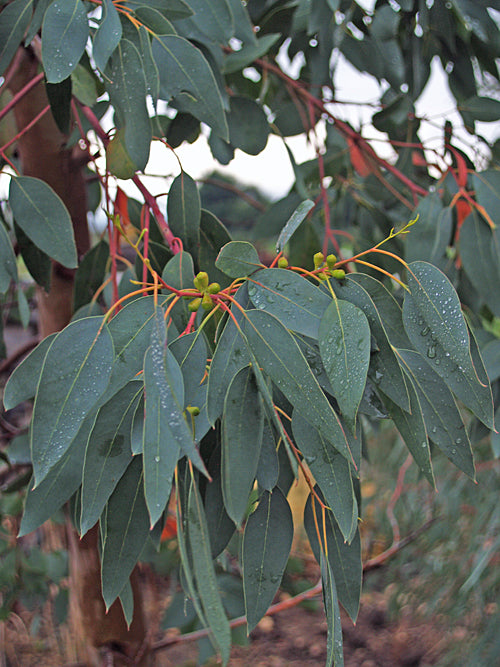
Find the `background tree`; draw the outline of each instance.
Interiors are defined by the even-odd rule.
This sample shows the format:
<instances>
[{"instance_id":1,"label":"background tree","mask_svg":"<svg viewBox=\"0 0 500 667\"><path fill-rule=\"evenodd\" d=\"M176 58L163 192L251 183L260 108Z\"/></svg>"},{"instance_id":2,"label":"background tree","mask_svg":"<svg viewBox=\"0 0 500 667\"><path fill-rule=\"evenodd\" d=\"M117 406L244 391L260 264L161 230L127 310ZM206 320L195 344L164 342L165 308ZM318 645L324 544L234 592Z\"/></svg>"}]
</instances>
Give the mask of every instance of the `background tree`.
<instances>
[{"instance_id":1,"label":"background tree","mask_svg":"<svg viewBox=\"0 0 500 667\"><path fill-rule=\"evenodd\" d=\"M175 508L185 592L227 663L231 630L217 586L218 558L236 531L242 542L243 589L249 629L255 626L273 600L288 557L293 530L287 496L294 477L302 475L311 488L304 519L311 546L321 566L325 607L329 622L328 663L342 664L339 601L355 619L360 596L359 477L363 431L375 420L391 417L423 474L433 484L431 456L436 447L469 476L474 477L471 441L491 431L493 451L499 452L489 380L498 381L499 264L497 215L500 186L496 147L476 133L476 122L499 120L500 102L490 95L498 87L499 19L489 2L377 2L373 10L344 1L137 0L97 2L12 0L0 12L0 71L4 77L1 158L10 182L0 233L0 289L17 303L24 323L30 312L18 274L16 252L36 282L41 342L10 377L3 396L6 409L35 398L29 435L34 479L28 485L20 535L33 531L67 501L80 542L73 540L74 590L89 646L114 645L139 662L148 654L139 593L133 571L146 542L158 545L167 514ZM233 240L212 211L201 208L197 185L182 167L170 184L165 211L143 182L152 140L162 142L168 152L202 132L216 160L227 165L238 149L255 156L264 149L271 133L285 138L305 132L316 150L316 159L298 164L289 152L296 180L288 195L256 216L253 237L275 243L278 254L268 269L251 243ZM383 159L358 129L338 117L333 79L339 55L379 80L381 94L370 121L386 135L395 159ZM422 122L414 108L429 78L434 57L440 59L474 152L458 142L451 122L442 123L442 146L428 151L418 136ZM86 212L102 207L108 219L106 231L91 245ZM298 79L279 64L300 55ZM132 182L141 195L136 201L117 185L119 180Z\"/></svg>"}]
</instances>

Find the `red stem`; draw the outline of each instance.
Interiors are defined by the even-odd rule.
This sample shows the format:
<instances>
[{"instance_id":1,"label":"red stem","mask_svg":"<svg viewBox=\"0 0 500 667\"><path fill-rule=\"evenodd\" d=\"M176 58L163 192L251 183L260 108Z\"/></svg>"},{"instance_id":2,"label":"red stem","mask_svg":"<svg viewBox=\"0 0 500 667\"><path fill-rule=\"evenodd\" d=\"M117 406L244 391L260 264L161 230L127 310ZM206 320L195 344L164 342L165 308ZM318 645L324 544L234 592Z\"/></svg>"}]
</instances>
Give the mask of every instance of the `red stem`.
<instances>
[{"instance_id":1,"label":"red stem","mask_svg":"<svg viewBox=\"0 0 500 667\"><path fill-rule=\"evenodd\" d=\"M0 112L0 120L21 100L24 96L44 78L44 74L45 73L41 72L30 81L20 90L13 96L10 102L6 104Z\"/></svg>"}]
</instances>

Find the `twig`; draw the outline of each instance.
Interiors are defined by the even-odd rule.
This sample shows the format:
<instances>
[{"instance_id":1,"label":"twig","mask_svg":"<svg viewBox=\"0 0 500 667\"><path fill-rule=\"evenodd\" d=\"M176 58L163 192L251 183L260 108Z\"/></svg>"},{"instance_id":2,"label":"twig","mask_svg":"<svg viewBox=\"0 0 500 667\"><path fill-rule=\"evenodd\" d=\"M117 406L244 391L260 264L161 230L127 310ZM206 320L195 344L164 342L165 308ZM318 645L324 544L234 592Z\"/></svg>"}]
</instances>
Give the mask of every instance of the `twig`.
<instances>
[{"instance_id":1,"label":"twig","mask_svg":"<svg viewBox=\"0 0 500 667\"><path fill-rule=\"evenodd\" d=\"M241 199L247 202L247 203L261 212L265 212L268 208L259 201L235 185L230 183L227 183L211 177L206 177L208 178L198 179L203 183L215 186L233 193L237 195Z\"/></svg>"},{"instance_id":2,"label":"twig","mask_svg":"<svg viewBox=\"0 0 500 667\"><path fill-rule=\"evenodd\" d=\"M386 550L377 556L366 561L363 565L363 571L366 572L382 565L386 561L407 545L412 542L433 523L437 520L437 517L430 517L425 523L405 537L397 542L395 542Z\"/></svg>"},{"instance_id":3,"label":"twig","mask_svg":"<svg viewBox=\"0 0 500 667\"><path fill-rule=\"evenodd\" d=\"M320 594L322 589L321 579L311 588L291 598L284 600L269 607L265 615L267 616L275 614L284 610L295 606L305 600L310 599ZM193 641L207 636L211 632L207 627L199 630L181 635L166 638L152 645L151 653L169 647L178 643L189 641ZM229 622L231 628L237 627L246 624L247 620L245 616L241 616L233 619Z\"/></svg>"}]
</instances>

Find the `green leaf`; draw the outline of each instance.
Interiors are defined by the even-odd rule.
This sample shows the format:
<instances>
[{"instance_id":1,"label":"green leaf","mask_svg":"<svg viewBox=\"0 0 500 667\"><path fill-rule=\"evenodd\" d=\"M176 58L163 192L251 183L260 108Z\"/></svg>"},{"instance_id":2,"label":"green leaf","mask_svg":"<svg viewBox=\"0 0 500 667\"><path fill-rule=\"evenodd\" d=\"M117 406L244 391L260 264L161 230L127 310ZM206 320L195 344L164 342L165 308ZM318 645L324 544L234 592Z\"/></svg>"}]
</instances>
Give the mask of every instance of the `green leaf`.
<instances>
[{"instance_id":1,"label":"green leaf","mask_svg":"<svg viewBox=\"0 0 500 667\"><path fill-rule=\"evenodd\" d=\"M175 467L179 458L179 446L170 428L169 416L162 402L160 391L153 374L151 348L146 354L144 365L145 388L146 396L144 413L143 448L145 496L149 514L151 527L159 520L166 506L170 495Z\"/></svg>"},{"instance_id":2,"label":"green leaf","mask_svg":"<svg viewBox=\"0 0 500 667\"><path fill-rule=\"evenodd\" d=\"M93 410L84 421L70 447L51 469L48 475L33 489L34 477L30 483L26 497L24 511L19 534L19 538L33 531L54 515L57 510L76 492L82 481L82 472L87 441L96 416L97 411Z\"/></svg>"},{"instance_id":3,"label":"green leaf","mask_svg":"<svg viewBox=\"0 0 500 667\"><path fill-rule=\"evenodd\" d=\"M344 663L342 644L342 627L336 585L330 563L321 552L320 563L322 582L323 598L328 627L327 634L327 655L325 663L327 667L343 667Z\"/></svg>"},{"instance_id":4,"label":"green leaf","mask_svg":"<svg viewBox=\"0 0 500 667\"><path fill-rule=\"evenodd\" d=\"M474 120L485 122L497 122L500 118L500 101L492 98L479 96L474 96L460 102L459 107L461 111L471 114Z\"/></svg>"},{"instance_id":5,"label":"green leaf","mask_svg":"<svg viewBox=\"0 0 500 667\"><path fill-rule=\"evenodd\" d=\"M412 294L406 293L403 308L403 320L406 331L416 350L424 357L426 361L442 378L459 399L486 425L494 430L493 407L490 387L480 381L471 359L469 334L466 323L461 311L458 297L450 282L437 268L424 262L415 262L410 265L408 284Z\"/></svg>"},{"instance_id":6,"label":"green leaf","mask_svg":"<svg viewBox=\"0 0 500 667\"><path fill-rule=\"evenodd\" d=\"M245 313L244 331L251 349L259 364L269 376L298 412L314 424L320 434L338 450L348 461L352 461L352 456L347 443L345 435L337 416L320 387L300 349L292 336L279 322L276 318L263 311L251 310Z\"/></svg>"},{"instance_id":7,"label":"green leaf","mask_svg":"<svg viewBox=\"0 0 500 667\"><path fill-rule=\"evenodd\" d=\"M108 384L113 360L113 344L107 328L99 317L81 319L71 323L57 335L51 344L46 355L39 381L33 411L31 443L35 480L37 485L42 481L52 467L63 455L76 435L84 418L92 409L104 392Z\"/></svg>"},{"instance_id":8,"label":"green leaf","mask_svg":"<svg viewBox=\"0 0 500 667\"><path fill-rule=\"evenodd\" d=\"M47 351L56 335L55 333L44 338L14 370L11 374L4 389L3 401L5 409L9 410L15 407L19 404L34 397L36 393L38 383Z\"/></svg>"},{"instance_id":9,"label":"green leaf","mask_svg":"<svg viewBox=\"0 0 500 667\"><path fill-rule=\"evenodd\" d=\"M174 20L185 18L193 15L193 11L187 3L182 0L146 0L149 7L154 8L164 13L167 18ZM128 4L131 6L143 6L145 1L145 0L128 0Z\"/></svg>"},{"instance_id":10,"label":"green leaf","mask_svg":"<svg viewBox=\"0 0 500 667\"><path fill-rule=\"evenodd\" d=\"M318 432L307 420L296 411L294 411L292 421L292 428L295 441L324 496L326 503L333 514L343 536L344 541L351 541L357 528L358 508L354 493L349 463Z\"/></svg>"},{"instance_id":11,"label":"green leaf","mask_svg":"<svg viewBox=\"0 0 500 667\"><path fill-rule=\"evenodd\" d=\"M406 260L410 262L424 258L434 264L439 265L445 255L446 249L452 237L453 216L451 208L443 206L441 199L437 192L433 192L421 200L412 215L413 219L419 216L414 233L407 236L405 243L406 248L405 253Z\"/></svg>"},{"instance_id":12,"label":"green leaf","mask_svg":"<svg viewBox=\"0 0 500 667\"><path fill-rule=\"evenodd\" d=\"M103 400L107 400L134 378L142 369L146 350L150 344L151 332L153 325L155 302L154 297L146 295L129 303L114 316L109 323L108 328L114 345L115 355L109 385Z\"/></svg>"},{"instance_id":13,"label":"green leaf","mask_svg":"<svg viewBox=\"0 0 500 667\"><path fill-rule=\"evenodd\" d=\"M222 489L221 466L221 447L217 444L213 454L210 459L208 469L212 479L206 486L204 501L205 506L208 510L206 517L212 552L212 558L217 558L227 546L235 532L236 526L228 515L224 503Z\"/></svg>"},{"instance_id":14,"label":"green leaf","mask_svg":"<svg viewBox=\"0 0 500 667\"><path fill-rule=\"evenodd\" d=\"M187 252L183 251L174 255L174 257L168 261L162 273L162 279L169 285L179 290L193 288L194 270L193 257ZM171 311L171 316L179 331L183 331L188 323L191 314L186 301L182 300L175 305Z\"/></svg>"},{"instance_id":15,"label":"green leaf","mask_svg":"<svg viewBox=\"0 0 500 667\"><path fill-rule=\"evenodd\" d=\"M159 400L159 405L164 414L165 419L173 441L201 472L206 473L205 466L193 439L193 435L190 430L183 414L184 390L181 371L172 354L165 360L164 354L165 328L162 309L158 307L156 311L151 334L151 347L145 358L144 374L146 397L146 419L148 408L148 393L153 386L153 404Z\"/></svg>"},{"instance_id":16,"label":"green leaf","mask_svg":"<svg viewBox=\"0 0 500 667\"><path fill-rule=\"evenodd\" d=\"M137 169L144 170L148 161L152 136L151 125L146 103L146 84L142 60L139 52L133 43L123 38L113 53L105 72L105 83L112 105L116 108L124 127L124 139L126 150Z\"/></svg>"},{"instance_id":17,"label":"green leaf","mask_svg":"<svg viewBox=\"0 0 500 667\"><path fill-rule=\"evenodd\" d=\"M207 272L211 281L217 281L223 289L230 284L231 280L221 271L215 265L216 259L221 248L226 244L231 241L231 236L223 224L214 214L202 208L200 222L200 244L198 256L198 262L200 269Z\"/></svg>"},{"instance_id":18,"label":"green leaf","mask_svg":"<svg viewBox=\"0 0 500 667\"><path fill-rule=\"evenodd\" d=\"M85 5L79 0L56 0L49 5L45 14L42 26L42 61L48 83L59 83L69 76L78 63L85 49L89 33L89 28Z\"/></svg>"},{"instance_id":19,"label":"green leaf","mask_svg":"<svg viewBox=\"0 0 500 667\"><path fill-rule=\"evenodd\" d=\"M388 410L389 414L415 461L431 485L435 488L435 483L431 464L429 442L423 413L418 395L411 379L408 379L407 386L410 397L410 409L408 412L403 410L387 396L382 397Z\"/></svg>"},{"instance_id":20,"label":"green leaf","mask_svg":"<svg viewBox=\"0 0 500 667\"><path fill-rule=\"evenodd\" d=\"M368 320L362 311L355 305L347 301L335 299L327 308L321 320L319 331L319 347L324 367L331 384L341 412L351 431L355 432L357 412L365 389L370 359L371 335Z\"/></svg>"},{"instance_id":21,"label":"green leaf","mask_svg":"<svg viewBox=\"0 0 500 667\"><path fill-rule=\"evenodd\" d=\"M250 363L251 359L247 349L247 343L240 330L232 318L229 318L220 336L210 365L208 383L207 407L208 419L213 426L223 410L226 393L232 379L240 370ZM235 295L235 301L244 307L248 301L247 287L245 283ZM238 309L233 307L233 314L237 322L241 322L241 315Z\"/></svg>"},{"instance_id":22,"label":"green leaf","mask_svg":"<svg viewBox=\"0 0 500 667\"><path fill-rule=\"evenodd\" d=\"M357 530L353 540L350 544L346 542L331 511L327 507L324 521L319 503L310 494L307 500L304 511L304 525L316 560L320 563L325 551L325 531L326 533L327 559L334 579L339 600L352 620L356 620L359 609L362 576L361 545L359 530ZM318 526L321 533L318 538L316 526ZM318 496L322 499L321 492ZM319 491L316 486L315 492Z\"/></svg>"},{"instance_id":23,"label":"green leaf","mask_svg":"<svg viewBox=\"0 0 500 667\"><path fill-rule=\"evenodd\" d=\"M119 595L119 598L125 620L127 624L127 628L130 628L133 618L134 605L133 592L132 586L129 579L128 580Z\"/></svg>"},{"instance_id":24,"label":"green leaf","mask_svg":"<svg viewBox=\"0 0 500 667\"><path fill-rule=\"evenodd\" d=\"M264 492L255 511L250 515L246 523L243 538L242 557L243 580L245 599L245 607L249 633L265 614L278 590L289 555L293 537L293 522L291 510L283 493L277 487L271 492Z\"/></svg>"},{"instance_id":25,"label":"green leaf","mask_svg":"<svg viewBox=\"0 0 500 667\"><path fill-rule=\"evenodd\" d=\"M253 245L244 241L232 241L223 246L218 255L215 263L216 267L232 278L241 278L251 274L263 266Z\"/></svg>"},{"instance_id":26,"label":"green leaf","mask_svg":"<svg viewBox=\"0 0 500 667\"><path fill-rule=\"evenodd\" d=\"M32 8L33 0L15 0L5 7L1 13L0 30L0 76L4 74L22 40L30 22L32 14Z\"/></svg>"},{"instance_id":27,"label":"green leaf","mask_svg":"<svg viewBox=\"0 0 500 667\"><path fill-rule=\"evenodd\" d=\"M460 232L460 256L464 270L472 284L495 316L500 318L500 291L498 287L500 283L500 236L498 230L492 230L474 209L471 214L464 220Z\"/></svg>"},{"instance_id":28,"label":"green leaf","mask_svg":"<svg viewBox=\"0 0 500 667\"><path fill-rule=\"evenodd\" d=\"M104 281L106 272L107 262L109 258L109 246L106 241L102 240L88 251L81 261L75 276L73 303L74 312L91 301L96 291Z\"/></svg>"},{"instance_id":29,"label":"green leaf","mask_svg":"<svg viewBox=\"0 0 500 667\"><path fill-rule=\"evenodd\" d=\"M265 114L261 106L252 99L245 97L235 95L230 98L230 110L227 116L227 120L229 129L229 140L233 147L238 148L244 152L251 155L257 155L265 149L269 134L269 125Z\"/></svg>"},{"instance_id":30,"label":"green leaf","mask_svg":"<svg viewBox=\"0 0 500 667\"><path fill-rule=\"evenodd\" d=\"M205 338L199 329L198 331L182 335L169 344L169 348L177 361L181 370L184 381L185 405L196 405L191 402L191 397L196 395L206 371L208 353Z\"/></svg>"},{"instance_id":31,"label":"green leaf","mask_svg":"<svg viewBox=\"0 0 500 667\"><path fill-rule=\"evenodd\" d=\"M77 265L77 256L72 224L70 216L66 207L60 198L47 183L39 179L31 177L18 177L10 179L9 200L16 222L24 232L41 250L64 266L75 269Z\"/></svg>"},{"instance_id":32,"label":"green leaf","mask_svg":"<svg viewBox=\"0 0 500 667\"><path fill-rule=\"evenodd\" d=\"M82 483L80 530L82 536L97 522L110 496L132 459L130 440L131 425L135 409L143 391L143 382L133 380L117 393L113 398L100 408L86 447Z\"/></svg>"},{"instance_id":33,"label":"green leaf","mask_svg":"<svg viewBox=\"0 0 500 667\"><path fill-rule=\"evenodd\" d=\"M381 282L369 275L360 273L353 273L348 278L364 288L369 295L378 312L388 339L393 346L410 349L411 345L403 326L401 307L386 287Z\"/></svg>"},{"instance_id":34,"label":"green leaf","mask_svg":"<svg viewBox=\"0 0 500 667\"><path fill-rule=\"evenodd\" d=\"M210 541L203 504L197 486L193 483L190 488L188 506L188 533L193 559L193 567L196 579L196 583L205 616L224 664L228 663L231 643L231 635L229 623L225 614L218 589L212 558Z\"/></svg>"},{"instance_id":35,"label":"green leaf","mask_svg":"<svg viewBox=\"0 0 500 667\"><path fill-rule=\"evenodd\" d=\"M290 217L281 231L276 244L276 250L278 253L282 251L290 239L311 210L315 205L313 201L307 199L300 204Z\"/></svg>"},{"instance_id":36,"label":"green leaf","mask_svg":"<svg viewBox=\"0 0 500 667\"><path fill-rule=\"evenodd\" d=\"M266 417L264 420L262 443L256 476L259 486L265 490L270 491L278 485L279 471L279 463L276 442L270 420Z\"/></svg>"},{"instance_id":37,"label":"green leaf","mask_svg":"<svg viewBox=\"0 0 500 667\"><path fill-rule=\"evenodd\" d=\"M112 0L103 0L102 5L102 16L101 21L93 39L93 56L97 67L103 73L110 57L120 41L122 36L122 27L118 12Z\"/></svg>"},{"instance_id":38,"label":"green leaf","mask_svg":"<svg viewBox=\"0 0 500 667\"><path fill-rule=\"evenodd\" d=\"M138 456L133 458L127 470L118 483L108 502L105 517L105 538L102 550L101 566L102 586L102 594L107 610L111 606L123 589L144 547L149 531L148 514L143 491L142 457Z\"/></svg>"},{"instance_id":39,"label":"green leaf","mask_svg":"<svg viewBox=\"0 0 500 667\"><path fill-rule=\"evenodd\" d=\"M231 8L227 0L223 0L208 3L204 0L189 0L189 5L194 13L190 20L205 35L212 41L221 44L227 44L229 40L234 34L234 23Z\"/></svg>"},{"instance_id":40,"label":"green leaf","mask_svg":"<svg viewBox=\"0 0 500 667\"><path fill-rule=\"evenodd\" d=\"M229 53L225 58L223 66L223 70L225 74L230 74L241 70L266 54L273 45L280 39L280 35L276 33L273 33L264 35L253 43L244 46L240 50Z\"/></svg>"},{"instance_id":41,"label":"green leaf","mask_svg":"<svg viewBox=\"0 0 500 667\"><path fill-rule=\"evenodd\" d=\"M71 116L72 84L71 76L56 84L46 82L46 93L50 103L52 115L60 131L64 134L69 134L70 130Z\"/></svg>"},{"instance_id":42,"label":"green leaf","mask_svg":"<svg viewBox=\"0 0 500 667\"><path fill-rule=\"evenodd\" d=\"M398 354L402 357L407 372L410 376L418 395L428 435L433 442L439 447L454 464L475 480L475 472L472 451L466 427L451 392L443 380L435 373L418 353L410 350L399 350Z\"/></svg>"},{"instance_id":43,"label":"green leaf","mask_svg":"<svg viewBox=\"0 0 500 667\"><path fill-rule=\"evenodd\" d=\"M10 285L11 281L17 282L18 278L16 259L10 239L4 226L0 223L0 293L4 295Z\"/></svg>"},{"instance_id":44,"label":"green leaf","mask_svg":"<svg viewBox=\"0 0 500 667\"><path fill-rule=\"evenodd\" d=\"M321 318L331 302L331 298L325 294L305 278L292 271L272 268L274 269L264 269L253 274L248 286L248 292L253 304L257 309L266 311L278 318L285 327L301 334L317 340Z\"/></svg>"},{"instance_id":45,"label":"green leaf","mask_svg":"<svg viewBox=\"0 0 500 667\"><path fill-rule=\"evenodd\" d=\"M157 35L176 34L176 30L170 21L159 11L151 7L141 6L136 9L135 14L142 24L151 30Z\"/></svg>"},{"instance_id":46,"label":"green leaf","mask_svg":"<svg viewBox=\"0 0 500 667\"><path fill-rule=\"evenodd\" d=\"M255 480L259 459L263 433L263 413L256 381L249 365L235 375L230 384L225 398L222 425L222 487L224 502L228 515L239 527L242 523L247 509L249 495Z\"/></svg>"},{"instance_id":47,"label":"green leaf","mask_svg":"<svg viewBox=\"0 0 500 667\"><path fill-rule=\"evenodd\" d=\"M167 203L168 223L174 235L181 238L185 249L195 256L197 256L200 239L200 230L199 232L201 210L200 199L198 189L194 180L185 172L183 170L174 180L170 188Z\"/></svg>"},{"instance_id":48,"label":"green leaf","mask_svg":"<svg viewBox=\"0 0 500 667\"><path fill-rule=\"evenodd\" d=\"M344 281L329 281L338 297L352 303L363 311L369 323L371 332L379 350L372 355L369 374L373 377L374 383L387 395L404 410L409 409L409 397L403 373L393 349L389 341L382 318L373 300L365 287L350 278L346 277Z\"/></svg>"},{"instance_id":49,"label":"green leaf","mask_svg":"<svg viewBox=\"0 0 500 667\"><path fill-rule=\"evenodd\" d=\"M160 71L160 93L163 99L167 102L182 93L182 107L184 112L188 112L214 129L223 139L228 140L229 135L221 96L211 68L207 61L201 52L184 38L173 35L166 35L155 38L153 44L153 56Z\"/></svg>"},{"instance_id":50,"label":"green leaf","mask_svg":"<svg viewBox=\"0 0 500 667\"><path fill-rule=\"evenodd\" d=\"M14 229L18 246L18 250L25 264L27 269L37 284L44 288L47 294L50 290L52 275L52 264L49 256L41 250L38 247L23 231L14 220Z\"/></svg>"}]
</instances>

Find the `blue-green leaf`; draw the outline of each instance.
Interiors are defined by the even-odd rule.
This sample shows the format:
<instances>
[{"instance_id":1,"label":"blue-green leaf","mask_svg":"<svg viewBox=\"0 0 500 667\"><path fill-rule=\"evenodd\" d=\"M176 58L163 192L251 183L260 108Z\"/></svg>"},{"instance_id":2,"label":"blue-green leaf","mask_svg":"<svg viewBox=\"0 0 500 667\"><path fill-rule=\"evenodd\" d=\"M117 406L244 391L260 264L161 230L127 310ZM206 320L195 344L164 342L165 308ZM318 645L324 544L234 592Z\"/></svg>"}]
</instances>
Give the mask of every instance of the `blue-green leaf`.
<instances>
[{"instance_id":1,"label":"blue-green leaf","mask_svg":"<svg viewBox=\"0 0 500 667\"><path fill-rule=\"evenodd\" d=\"M319 433L339 451L349 461L353 461L345 435L338 418L323 392L293 337L275 317L263 311L251 310L246 313L244 324L244 331L251 349L259 364L298 412L315 425Z\"/></svg>"},{"instance_id":2,"label":"blue-green leaf","mask_svg":"<svg viewBox=\"0 0 500 667\"><path fill-rule=\"evenodd\" d=\"M93 39L93 57L98 68L103 72L111 55L120 42L122 35L122 27L118 13L112 0L103 0L102 5L102 19L96 32Z\"/></svg>"},{"instance_id":3,"label":"blue-green leaf","mask_svg":"<svg viewBox=\"0 0 500 667\"><path fill-rule=\"evenodd\" d=\"M330 443L326 441L310 423L295 410L292 421L293 436L297 445L322 492L326 502L333 514L345 541L351 541L357 528L358 510L357 502L355 497L349 464Z\"/></svg>"},{"instance_id":4,"label":"blue-green leaf","mask_svg":"<svg viewBox=\"0 0 500 667\"><path fill-rule=\"evenodd\" d=\"M79 0L55 0L49 6L45 14L42 26L42 60L48 83L59 83L68 77L77 65L85 49L89 33L89 28L85 5Z\"/></svg>"},{"instance_id":5,"label":"blue-green leaf","mask_svg":"<svg viewBox=\"0 0 500 667\"><path fill-rule=\"evenodd\" d=\"M3 294L7 291L11 281L17 282L18 274L15 254L10 239L4 226L0 223L0 293Z\"/></svg>"},{"instance_id":6,"label":"blue-green leaf","mask_svg":"<svg viewBox=\"0 0 500 667\"><path fill-rule=\"evenodd\" d=\"M113 54L105 72L105 83L111 102L121 117L124 128L124 138L127 151L137 169L144 170L148 161L152 136L151 124L146 104L146 84L142 59L135 45L128 40L122 39Z\"/></svg>"},{"instance_id":7,"label":"blue-green leaf","mask_svg":"<svg viewBox=\"0 0 500 667\"><path fill-rule=\"evenodd\" d=\"M2 10L0 24L0 77L5 72L22 40L31 19L33 0L15 0Z\"/></svg>"},{"instance_id":8,"label":"blue-green leaf","mask_svg":"<svg viewBox=\"0 0 500 667\"><path fill-rule=\"evenodd\" d=\"M246 523L243 539L242 560L245 607L249 633L254 628L267 611L279 587L290 552L293 536L293 520L289 505L281 490L277 487L271 492L264 492L255 511L250 515Z\"/></svg>"},{"instance_id":9,"label":"blue-green leaf","mask_svg":"<svg viewBox=\"0 0 500 667\"><path fill-rule=\"evenodd\" d=\"M200 224L201 208L199 192L195 182L186 172L182 171L172 182L169 192L167 203L168 223L174 235L181 238L185 249L196 256L198 252L198 248L200 241Z\"/></svg>"},{"instance_id":10,"label":"blue-green leaf","mask_svg":"<svg viewBox=\"0 0 500 667\"><path fill-rule=\"evenodd\" d=\"M9 200L16 222L24 232L35 244L41 250L58 262L69 268L77 268L77 256L72 224L68 210L60 198L48 184L37 178L23 176L12 178L9 191Z\"/></svg>"},{"instance_id":11,"label":"blue-green leaf","mask_svg":"<svg viewBox=\"0 0 500 667\"><path fill-rule=\"evenodd\" d=\"M276 244L276 252L282 252L286 244L290 239L311 210L315 205L312 200L307 199L300 204L290 217L281 231Z\"/></svg>"},{"instance_id":12,"label":"blue-green leaf","mask_svg":"<svg viewBox=\"0 0 500 667\"><path fill-rule=\"evenodd\" d=\"M256 308L270 313L280 320L284 327L317 340L321 318L331 302L331 298L303 277L292 271L274 268L261 270L254 274L248 282L248 292L253 304Z\"/></svg>"},{"instance_id":13,"label":"blue-green leaf","mask_svg":"<svg viewBox=\"0 0 500 667\"><path fill-rule=\"evenodd\" d=\"M108 384L113 360L113 343L107 328L100 317L93 317L78 320L70 324L58 334L51 344L46 355L39 381L33 411L31 443L35 481L37 485L42 481L52 467L63 455L78 432L82 422L92 409L104 392Z\"/></svg>"},{"instance_id":14,"label":"blue-green leaf","mask_svg":"<svg viewBox=\"0 0 500 667\"><path fill-rule=\"evenodd\" d=\"M428 435L433 442L440 448L453 463L473 479L475 475L473 457L467 429L450 390L444 381L435 373L418 353L410 350L399 350L398 354L402 358L406 371L410 376L417 392Z\"/></svg>"},{"instance_id":15,"label":"blue-green leaf","mask_svg":"<svg viewBox=\"0 0 500 667\"><path fill-rule=\"evenodd\" d=\"M95 409L85 420L73 442L65 453L51 469L49 474L33 489L34 477L30 483L26 497L24 511L19 533L19 537L23 536L36 529L52 516L77 490L81 484L85 450L90 432L93 426L96 415Z\"/></svg>"},{"instance_id":16,"label":"blue-green leaf","mask_svg":"<svg viewBox=\"0 0 500 667\"><path fill-rule=\"evenodd\" d=\"M403 319L405 328L413 345L426 361L443 379L459 399L482 421L490 428L494 430L493 403L490 387L479 379L471 357L469 335L466 323L461 311L459 299L449 280L435 267L424 262L415 262L409 265L408 282L411 294L406 293L403 308Z\"/></svg>"},{"instance_id":17,"label":"blue-green leaf","mask_svg":"<svg viewBox=\"0 0 500 667\"><path fill-rule=\"evenodd\" d=\"M353 621L355 621L358 613L361 593L362 568L361 555L361 543L358 529L350 544L346 542L331 511L326 508L324 523L320 505L310 494L307 500L304 512L304 525L316 560L320 563L322 557L327 551L327 558L335 583L339 600ZM320 537L317 533L318 526L320 531ZM321 492L318 496L322 499ZM315 492L319 492L316 486Z\"/></svg>"},{"instance_id":18,"label":"blue-green leaf","mask_svg":"<svg viewBox=\"0 0 500 667\"><path fill-rule=\"evenodd\" d=\"M357 306L347 301L335 299L327 308L321 320L319 331L319 347L324 367L331 384L341 412L351 431L355 432L357 412L364 392L370 360L371 336L369 324L365 315Z\"/></svg>"},{"instance_id":19,"label":"blue-green leaf","mask_svg":"<svg viewBox=\"0 0 500 667\"><path fill-rule=\"evenodd\" d=\"M263 267L262 263L254 246L248 242L242 241L232 241L224 245L220 251L215 263L217 267L227 275L234 278L239 278L247 276L259 269Z\"/></svg>"},{"instance_id":20,"label":"blue-green leaf","mask_svg":"<svg viewBox=\"0 0 500 667\"><path fill-rule=\"evenodd\" d=\"M256 381L250 367L246 366L234 376L226 394L222 424L222 488L225 506L229 516L238 526L242 524L248 504L248 500L256 475L263 435L263 413Z\"/></svg>"},{"instance_id":21,"label":"blue-green leaf","mask_svg":"<svg viewBox=\"0 0 500 667\"><path fill-rule=\"evenodd\" d=\"M188 511L188 534L192 552L193 564L197 588L205 616L224 664L228 663L231 641L231 635L229 623L225 614L218 588L212 559L209 535L203 504L197 486L193 483L189 492Z\"/></svg>"},{"instance_id":22,"label":"blue-green leaf","mask_svg":"<svg viewBox=\"0 0 500 667\"><path fill-rule=\"evenodd\" d=\"M86 447L82 484L80 530L82 536L97 522L110 496L132 459L130 440L131 425L135 409L143 391L143 382L135 380L129 383L100 408Z\"/></svg>"},{"instance_id":23,"label":"blue-green leaf","mask_svg":"<svg viewBox=\"0 0 500 667\"><path fill-rule=\"evenodd\" d=\"M55 333L44 338L14 370L8 380L4 390L3 401L5 409L9 410L17 406L18 404L35 396L38 383L41 372L47 351L56 335Z\"/></svg>"},{"instance_id":24,"label":"blue-green leaf","mask_svg":"<svg viewBox=\"0 0 500 667\"><path fill-rule=\"evenodd\" d=\"M227 141L229 136L222 99L211 68L201 51L185 39L174 35L163 35L155 38L153 44L153 56L160 71L160 93L163 99L168 102L173 98L182 94L182 108L214 129L221 137Z\"/></svg>"},{"instance_id":25,"label":"blue-green leaf","mask_svg":"<svg viewBox=\"0 0 500 667\"><path fill-rule=\"evenodd\" d=\"M105 536L102 552L101 566L102 584L102 596L108 610L123 589L144 547L149 531L148 515L143 488L142 457L136 456L132 461L116 487L108 502L105 517Z\"/></svg>"}]
</instances>

